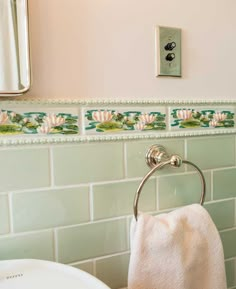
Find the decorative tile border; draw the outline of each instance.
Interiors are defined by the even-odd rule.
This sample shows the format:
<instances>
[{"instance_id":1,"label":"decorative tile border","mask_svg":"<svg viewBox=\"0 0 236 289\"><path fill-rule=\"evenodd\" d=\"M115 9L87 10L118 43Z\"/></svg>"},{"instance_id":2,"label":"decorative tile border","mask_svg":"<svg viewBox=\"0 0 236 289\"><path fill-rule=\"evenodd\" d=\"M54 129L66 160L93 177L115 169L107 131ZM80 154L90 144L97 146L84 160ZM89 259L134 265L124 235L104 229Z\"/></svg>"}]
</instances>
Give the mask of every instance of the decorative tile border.
<instances>
[{"instance_id":1,"label":"decorative tile border","mask_svg":"<svg viewBox=\"0 0 236 289\"><path fill-rule=\"evenodd\" d=\"M22 113L16 111L18 110L0 110L0 135L10 135L29 134L40 135L61 134L65 135L70 134L78 134L78 115L74 115L70 113L64 112L60 112L34 111L25 111Z\"/></svg>"},{"instance_id":2,"label":"decorative tile border","mask_svg":"<svg viewBox=\"0 0 236 289\"><path fill-rule=\"evenodd\" d=\"M207 108L173 108L171 114L171 127L181 129L194 129L199 128L203 129L210 128L234 128L235 124L234 117L234 111L230 108L226 108L223 110L215 109L205 107Z\"/></svg>"},{"instance_id":3,"label":"decorative tile border","mask_svg":"<svg viewBox=\"0 0 236 289\"><path fill-rule=\"evenodd\" d=\"M86 134L102 133L129 132L131 133L143 131L157 131L166 130L166 114L164 108L158 108L158 110L153 111L142 108L138 108L134 110L134 108L123 110L116 108L110 110L98 108L98 109L91 108L86 110L84 117L85 128Z\"/></svg>"},{"instance_id":4,"label":"decorative tile border","mask_svg":"<svg viewBox=\"0 0 236 289\"><path fill-rule=\"evenodd\" d=\"M83 142L125 140L167 138L222 134L232 134L236 132L235 121L235 116L236 102L228 101L220 102L204 103L200 101L193 102L169 101L163 102L150 100L136 101L132 100L122 101L118 100L106 101L103 100L99 101L90 100L86 101L76 100L63 101L59 100L51 101L27 100L21 101L0 101L0 145L13 145L54 143Z\"/></svg>"}]
</instances>

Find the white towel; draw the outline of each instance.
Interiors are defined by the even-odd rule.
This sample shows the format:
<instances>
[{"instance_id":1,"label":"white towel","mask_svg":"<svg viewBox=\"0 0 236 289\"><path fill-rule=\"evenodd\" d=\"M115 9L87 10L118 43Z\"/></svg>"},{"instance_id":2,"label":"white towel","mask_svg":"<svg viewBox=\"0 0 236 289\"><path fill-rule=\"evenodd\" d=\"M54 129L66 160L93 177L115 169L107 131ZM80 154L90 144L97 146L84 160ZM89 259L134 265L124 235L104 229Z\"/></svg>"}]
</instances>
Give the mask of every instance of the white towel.
<instances>
[{"instance_id":1,"label":"white towel","mask_svg":"<svg viewBox=\"0 0 236 289\"><path fill-rule=\"evenodd\" d=\"M133 218L131 226L131 255L129 267L128 286L129 289L226 289L226 281L223 250L221 240L218 232L211 218L205 209L197 204L184 207L167 214L162 214L155 217L149 215L139 214L137 223Z\"/></svg>"}]
</instances>

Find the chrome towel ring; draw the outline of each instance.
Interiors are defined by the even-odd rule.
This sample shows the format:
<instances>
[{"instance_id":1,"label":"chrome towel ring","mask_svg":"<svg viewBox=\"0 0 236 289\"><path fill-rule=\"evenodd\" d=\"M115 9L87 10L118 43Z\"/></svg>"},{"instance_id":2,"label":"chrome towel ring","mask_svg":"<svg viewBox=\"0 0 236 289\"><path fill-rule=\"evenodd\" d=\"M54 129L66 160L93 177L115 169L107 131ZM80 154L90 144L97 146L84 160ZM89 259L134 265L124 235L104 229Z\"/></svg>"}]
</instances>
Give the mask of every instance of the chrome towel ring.
<instances>
[{"instance_id":1,"label":"chrome towel ring","mask_svg":"<svg viewBox=\"0 0 236 289\"><path fill-rule=\"evenodd\" d=\"M164 147L159 145L153 145L148 151L146 155L146 162L148 166L152 168L146 175L141 182L139 186L135 195L133 207L135 220L136 219L137 221L138 211L138 203L141 192L144 185L151 175L156 171L167 165L171 165L171 166L176 168L181 167L182 163L187 164L192 166L196 169L200 176L202 187L201 197L200 200L200 204L203 205L204 203L206 192L206 184L204 176L201 170L195 164L191 162L186 160L182 160L180 156L176 155L173 155L169 157Z\"/></svg>"}]
</instances>

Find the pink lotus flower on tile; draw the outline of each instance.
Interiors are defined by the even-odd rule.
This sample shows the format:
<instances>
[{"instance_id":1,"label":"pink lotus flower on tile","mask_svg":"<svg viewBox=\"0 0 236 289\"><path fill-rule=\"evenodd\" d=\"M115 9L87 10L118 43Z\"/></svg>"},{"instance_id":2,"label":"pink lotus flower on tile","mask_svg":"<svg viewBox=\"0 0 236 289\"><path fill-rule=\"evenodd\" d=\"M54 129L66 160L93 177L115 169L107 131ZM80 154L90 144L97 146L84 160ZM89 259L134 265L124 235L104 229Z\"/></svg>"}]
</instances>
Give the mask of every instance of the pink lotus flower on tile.
<instances>
[{"instance_id":1,"label":"pink lotus flower on tile","mask_svg":"<svg viewBox=\"0 0 236 289\"><path fill-rule=\"evenodd\" d=\"M188 110L184 109L183 110L179 110L177 111L177 115L178 119L180 119L187 120L191 118L193 114L192 110Z\"/></svg>"},{"instance_id":2,"label":"pink lotus flower on tile","mask_svg":"<svg viewBox=\"0 0 236 289\"><path fill-rule=\"evenodd\" d=\"M98 122L107 122L112 120L113 116L112 112L110 111L94 111L92 114L93 121L94 120Z\"/></svg>"},{"instance_id":3,"label":"pink lotus flower on tile","mask_svg":"<svg viewBox=\"0 0 236 289\"><path fill-rule=\"evenodd\" d=\"M215 127L219 125L218 124L217 120L214 120L213 118L213 120L209 122L209 126L211 127Z\"/></svg>"},{"instance_id":4,"label":"pink lotus flower on tile","mask_svg":"<svg viewBox=\"0 0 236 289\"><path fill-rule=\"evenodd\" d=\"M141 131L145 129L145 123L141 122L139 122L135 124L134 127L135 130L140 130Z\"/></svg>"},{"instance_id":5,"label":"pink lotus flower on tile","mask_svg":"<svg viewBox=\"0 0 236 289\"><path fill-rule=\"evenodd\" d=\"M213 114L213 119L217 121L224 121L227 117L227 115L223 113L219 113L221 112Z\"/></svg>"},{"instance_id":6,"label":"pink lotus flower on tile","mask_svg":"<svg viewBox=\"0 0 236 289\"><path fill-rule=\"evenodd\" d=\"M8 115L6 111L0 111L0 124L2 124L6 123L8 119Z\"/></svg>"},{"instance_id":7,"label":"pink lotus flower on tile","mask_svg":"<svg viewBox=\"0 0 236 289\"><path fill-rule=\"evenodd\" d=\"M156 119L156 116L152 114L148 114L146 113L139 116L140 123L141 122L145 124L149 124L153 123Z\"/></svg>"},{"instance_id":8,"label":"pink lotus flower on tile","mask_svg":"<svg viewBox=\"0 0 236 289\"><path fill-rule=\"evenodd\" d=\"M60 116L56 116L56 114L52 113L53 114L49 114L49 115L44 117L44 123L48 125L47 126L53 127L63 125L65 123L65 119L64 118Z\"/></svg>"},{"instance_id":9,"label":"pink lotus flower on tile","mask_svg":"<svg viewBox=\"0 0 236 289\"><path fill-rule=\"evenodd\" d=\"M25 123L29 122L29 119L27 118L23 118L22 122L23 121Z\"/></svg>"},{"instance_id":10,"label":"pink lotus flower on tile","mask_svg":"<svg viewBox=\"0 0 236 289\"><path fill-rule=\"evenodd\" d=\"M48 134L52 131L52 127L45 124L46 125L42 125L42 126L37 128L37 132L41 134Z\"/></svg>"},{"instance_id":11,"label":"pink lotus flower on tile","mask_svg":"<svg viewBox=\"0 0 236 289\"><path fill-rule=\"evenodd\" d=\"M15 112L11 112L10 115L11 118L13 118L17 115L16 114Z\"/></svg>"}]
</instances>

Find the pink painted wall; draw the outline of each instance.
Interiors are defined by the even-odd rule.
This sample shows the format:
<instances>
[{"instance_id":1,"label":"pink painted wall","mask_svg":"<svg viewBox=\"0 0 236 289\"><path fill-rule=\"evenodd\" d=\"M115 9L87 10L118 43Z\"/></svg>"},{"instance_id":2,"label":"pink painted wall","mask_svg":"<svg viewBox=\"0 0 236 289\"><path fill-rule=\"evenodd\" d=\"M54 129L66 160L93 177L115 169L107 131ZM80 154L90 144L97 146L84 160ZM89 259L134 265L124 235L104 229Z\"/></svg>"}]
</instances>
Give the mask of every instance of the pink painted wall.
<instances>
[{"instance_id":1,"label":"pink painted wall","mask_svg":"<svg viewBox=\"0 0 236 289\"><path fill-rule=\"evenodd\" d=\"M236 58L234 54L236 47L235 33L236 25L236 0L198 0L194 1L184 0L92 0L29 0L31 42L33 70L33 85L31 91L26 95L41 98L66 98L86 99L90 98L151 99L217 99L236 99L235 79ZM182 78L155 77L155 52L154 29L156 25L170 26L182 28L182 66L183 74Z\"/></svg>"}]
</instances>

